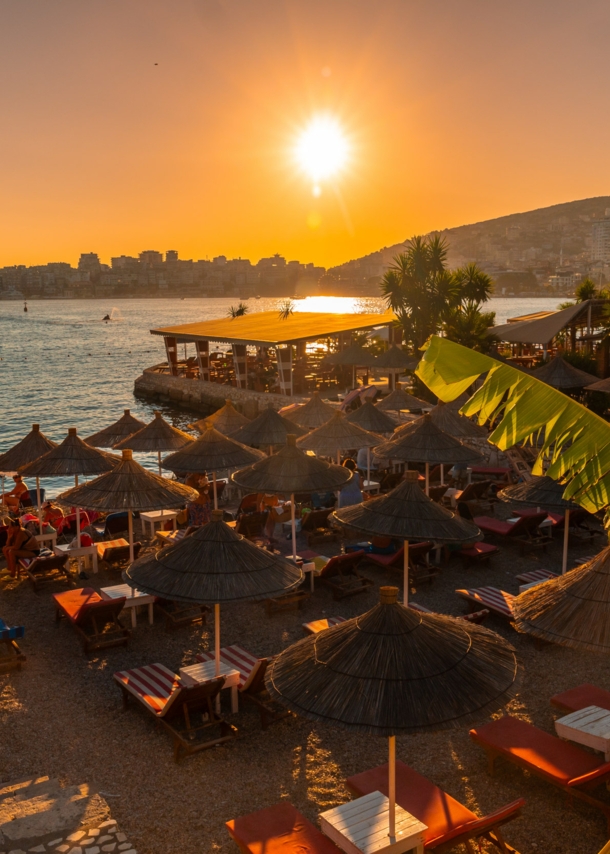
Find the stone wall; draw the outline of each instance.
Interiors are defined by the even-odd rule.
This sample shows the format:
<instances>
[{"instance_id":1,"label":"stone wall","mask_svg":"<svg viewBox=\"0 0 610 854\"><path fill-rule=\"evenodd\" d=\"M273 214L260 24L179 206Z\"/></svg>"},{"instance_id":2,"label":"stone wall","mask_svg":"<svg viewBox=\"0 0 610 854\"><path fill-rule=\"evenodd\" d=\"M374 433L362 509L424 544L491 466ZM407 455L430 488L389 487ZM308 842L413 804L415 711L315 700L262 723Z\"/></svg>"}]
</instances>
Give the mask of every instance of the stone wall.
<instances>
[{"instance_id":1,"label":"stone wall","mask_svg":"<svg viewBox=\"0 0 610 854\"><path fill-rule=\"evenodd\" d=\"M221 385L196 379L188 379L146 369L141 376L136 379L134 386L135 395L158 400L168 401L175 405L206 414L210 414L223 406L226 400L230 399L238 410L248 417L254 418L262 409L272 406L276 411L291 403L304 403L308 398L297 396L289 397L277 394L256 392L227 385Z\"/></svg>"}]
</instances>

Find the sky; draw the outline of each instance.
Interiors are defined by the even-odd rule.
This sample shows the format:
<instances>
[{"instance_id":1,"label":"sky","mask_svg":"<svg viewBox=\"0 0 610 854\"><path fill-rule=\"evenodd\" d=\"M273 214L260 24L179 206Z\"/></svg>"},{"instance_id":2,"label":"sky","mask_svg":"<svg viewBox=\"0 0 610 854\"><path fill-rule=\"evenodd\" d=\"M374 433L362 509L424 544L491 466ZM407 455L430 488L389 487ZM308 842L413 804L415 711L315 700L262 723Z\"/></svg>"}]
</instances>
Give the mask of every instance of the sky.
<instances>
[{"instance_id":1,"label":"sky","mask_svg":"<svg viewBox=\"0 0 610 854\"><path fill-rule=\"evenodd\" d=\"M244 257L254 261L274 253L328 267L402 241L416 234L581 198L610 194L610 63L610 4L605 0L345 0L0 0L0 265L76 261L81 252L97 252L106 264L112 255L136 255L144 249L177 249L181 258ZM319 183L319 195L314 197L312 179L298 165L294 151L303 130L319 117L339 125L350 154L342 170Z\"/></svg>"}]
</instances>

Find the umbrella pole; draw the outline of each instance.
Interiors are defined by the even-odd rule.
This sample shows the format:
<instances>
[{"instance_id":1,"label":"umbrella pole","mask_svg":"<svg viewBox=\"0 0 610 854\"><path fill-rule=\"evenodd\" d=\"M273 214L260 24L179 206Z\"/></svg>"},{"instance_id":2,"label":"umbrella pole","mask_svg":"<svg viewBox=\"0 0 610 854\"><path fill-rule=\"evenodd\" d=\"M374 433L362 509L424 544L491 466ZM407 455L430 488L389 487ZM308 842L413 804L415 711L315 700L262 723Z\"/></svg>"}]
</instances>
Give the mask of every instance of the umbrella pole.
<instances>
[{"instance_id":1,"label":"umbrella pole","mask_svg":"<svg viewBox=\"0 0 610 854\"><path fill-rule=\"evenodd\" d=\"M567 572L568 547L569 535L569 527L570 511L568 508L565 513L564 526L563 556L562 557L562 575Z\"/></svg>"},{"instance_id":2,"label":"umbrella pole","mask_svg":"<svg viewBox=\"0 0 610 854\"><path fill-rule=\"evenodd\" d=\"M293 492L291 495L291 522L292 538L293 556L293 560L296 560L296 554L297 550L296 545L296 528L295 505L295 497Z\"/></svg>"},{"instance_id":3,"label":"umbrella pole","mask_svg":"<svg viewBox=\"0 0 610 854\"><path fill-rule=\"evenodd\" d=\"M76 518L77 536L76 534L77 542L77 546L80 550L81 545L80 526L80 509L77 504L76 511ZM75 475L75 487L78 486L78 475ZM79 565L80 567L80 560Z\"/></svg>"},{"instance_id":4,"label":"umbrella pole","mask_svg":"<svg viewBox=\"0 0 610 854\"><path fill-rule=\"evenodd\" d=\"M134 561L134 553L133 530L133 520L132 511L130 508L128 511L128 526L129 548L129 555L130 563Z\"/></svg>"},{"instance_id":5,"label":"umbrella pole","mask_svg":"<svg viewBox=\"0 0 610 854\"><path fill-rule=\"evenodd\" d=\"M162 451L158 450L158 462L159 476L163 476L162 472L161 457L161 452Z\"/></svg>"},{"instance_id":6,"label":"umbrella pole","mask_svg":"<svg viewBox=\"0 0 610 854\"><path fill-rule=\"evenodd\" d=\"M425 492L428 497L429 495L429 464L427 461L425 464Z\"/></svg>"},{"instance_id":7,"label":"umbrella pole","mask_svg":"<svg viewBox=\"0 0 610 854\"><path fill-rule=\"evenodd\" d=\"M444 464L440 463L440 485L442 486L446 485L444 483Z\"/></svg>"},{"instance_id":8,"label":"umbrella pole","mask_svg":"<svg viewBox=\"0 0 610 854\"><path fill-rule=\"evenodd\" d=\"M403 583L404 587L403 602L406 607L408 605L409 583L409 541L405 539L404 544L403 575Z\"/></svg>"},{"instance_id":9,"label":"umbrella pole","mask_svg":"<svg viewBox=\"0 0 610 854\"><path fill-rule=\"evenodd\" d=\"M370 489L371 475L371 462L370 447L367 447L367 480L369 489Z\"/></svg>"},{"instance_id":10,"label":"umbrella pole","mask_svg":"<svg viewBox=\"0 0 610 854\"><path fill-rule=\"evenodd\" d=\"M217 486L216 473L214 470L213 475L213 488L214 506L214 510L218 509Z\"/></svg>"},{"instance_id":11,"label":"umbrella pole","mask_svg":"<svg viewBox=\"0 0 610 854\"><path fill-rule=\"evenodd\" d=\"M37 503L39 522L39 531L41 536L43 533L42 510L41 504L40 489L40 481L37 475L36 480Z\"/></svg>"},{"instance_id":12,"label":"umbrella pole","mask_svg":"<svg viewBox=\"0 0 610 854\"><path fill-rule=\"evenodd\" d=\"M214 606L215 624L215 676L220 677L220 604L216 602ZM219 692L216 699L216 713L220 714L220 692Z\"/></svg>"},{"instance_id":13,"label":"umbrella pole","mask_svg":"<svg viewBox=\"0 0 610 854\"><path fill-rule=\"evenodd\" d=\"M389 755L388 770L388 783L389 805L389 836L392 841L395 837L395 806L396 802L395 781L395 736L388 737L388 751Z\"/></svg>"}]
</instances>

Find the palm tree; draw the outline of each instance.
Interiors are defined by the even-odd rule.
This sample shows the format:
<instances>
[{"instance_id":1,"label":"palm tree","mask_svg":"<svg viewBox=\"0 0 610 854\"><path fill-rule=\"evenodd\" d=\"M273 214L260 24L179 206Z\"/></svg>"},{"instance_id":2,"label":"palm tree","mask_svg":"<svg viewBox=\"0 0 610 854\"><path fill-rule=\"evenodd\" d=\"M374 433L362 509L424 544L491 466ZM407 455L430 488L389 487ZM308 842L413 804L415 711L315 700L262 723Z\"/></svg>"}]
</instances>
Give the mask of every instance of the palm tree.
<instances>
[{"instance_id":1,"label":"palm tree","mask_svg":"<svg viewBox=\"0 0 610 854\"><path fill-rule=\"evenodd\" d=\"M280 304L279 319L285 320L289 318L293 313L294 308L292 300L288 299Z\"/></svg>"},{"instance_id":2,"label":"palm tree","mask_svg":"<svg viewBox=\"0 0 610 854\"><path fill-rule=\"evenodd\" d=\"M227 316L233 319L239 317L243 316L247 314L249 310L248 306L244 303L240 302L237 307L231 306L227 312Z\"/></svg>"},{"instance_id":3,"label":"palm tree","mask_svg":"<svg viewBox=\"0 0 610 854\"><path fill-rule=\"evenodd\" d=\"M578 302L583 302L589 299L592 299L598 296L597 286L589 277L585 277L577 287L575 293L577 303Z\"/></svg>"},{"instance_id":4,"label":"palm tree","mask_svg":"<svg viewBox=\"0 0 610 854\"><path fill-rule=\"evenodd\" d=\"M491 351L499 339L494 335L490 334L489 330L495 323L495 312L481 312L477 304L471 303L464 307L460 306L453 310L443 326L443 333L448 339L478 352L487 353Z\"/></svg>"}]
</instances>

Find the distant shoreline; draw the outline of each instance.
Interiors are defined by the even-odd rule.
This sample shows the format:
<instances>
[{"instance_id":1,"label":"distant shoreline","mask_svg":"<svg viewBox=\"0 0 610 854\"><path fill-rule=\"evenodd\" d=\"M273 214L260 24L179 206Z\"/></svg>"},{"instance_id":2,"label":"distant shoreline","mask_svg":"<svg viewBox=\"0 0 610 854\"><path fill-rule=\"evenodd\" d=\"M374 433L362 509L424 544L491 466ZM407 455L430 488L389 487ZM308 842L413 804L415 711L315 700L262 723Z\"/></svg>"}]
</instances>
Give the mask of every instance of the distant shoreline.
<instances>
[{"instance_id":1,"label":"distant shoreline","mask_svg":"<svg viewBox=\"0 0 610 854\"><path fill-rule=\"evenodd\" d=\"M181 301L207 299L214 300L219 299L257 301L256 296L246 297L235 295L217 295L213 296L205 295L190 295L182 297L173 295L115 295L101 296L89 295L80 297L44 297L38 296L4 297L0 295L0 302L31 302L84 301L89 300L108 301L140 299L144 300L155 299L171 300L177 302ZM551 294L542 292L525 292L514 294L492 294L490 299L514 299L518 298L535 299L541 298L556 299L573 299L575 294ZM357 299L382 299L379 293L362 294L364 293L352 294L321 293L317 294L308 294L307 297L333 297ZM302 299L304 298L287 295L261 295L260 299Z\"/></svg>"}]
</instances>

